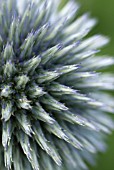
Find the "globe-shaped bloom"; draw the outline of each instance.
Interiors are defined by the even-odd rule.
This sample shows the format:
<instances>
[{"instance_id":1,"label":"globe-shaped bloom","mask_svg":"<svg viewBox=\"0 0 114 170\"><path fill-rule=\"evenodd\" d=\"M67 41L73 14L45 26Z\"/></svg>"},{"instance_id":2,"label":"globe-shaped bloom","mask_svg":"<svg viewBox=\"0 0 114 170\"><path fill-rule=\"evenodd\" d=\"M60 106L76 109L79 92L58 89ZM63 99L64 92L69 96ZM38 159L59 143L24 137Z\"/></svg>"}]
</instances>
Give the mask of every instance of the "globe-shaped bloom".
<instances>
[{"instance_id":1,"label":"globe-shaped bloom","mask_svg":"<svg viewBox=\"0 0 114 170\"><path fill-rule=\"evenodd\" d=\"M108 38L100 35L96 35L89 38L86 36L95 24L97 20L89 18L89 14L85 14L79 17L75 18L79 5L71 0L60 10L58 10L60 0L50 0L24 1L21 7L17 5L18 0L0 0L0 111L0 130L1 134L0 149L0 170L59 170L80 170L87 169L86 163L94 163L94 157L98 151L105 151L105 145L104 140L105 134L109 133L114 126L111 119L106 113L114 112L113 100L106 92L114 88L114 78L109 74L103 73L99 71L114 63L114 58L107 56L99 56L99 49L108 43Z\"/></svg>"}]
</instances>

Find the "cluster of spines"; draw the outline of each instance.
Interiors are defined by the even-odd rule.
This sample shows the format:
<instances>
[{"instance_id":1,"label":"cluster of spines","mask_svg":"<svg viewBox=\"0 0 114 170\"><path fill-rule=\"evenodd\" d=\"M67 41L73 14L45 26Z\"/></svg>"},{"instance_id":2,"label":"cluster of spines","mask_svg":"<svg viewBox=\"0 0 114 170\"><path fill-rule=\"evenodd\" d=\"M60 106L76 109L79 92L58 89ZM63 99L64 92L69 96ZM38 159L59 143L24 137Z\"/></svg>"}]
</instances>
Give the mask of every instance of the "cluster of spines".
<instances>
[{"instance_id":1,"label":"cluster of spines","mask_svg":"<svg viewBox=\"0 0 114 170\"><path fill-rule=\"evenodd\" d=\"M114 108L112 103L112 99L100 90L113 90L114 78L110 75L96 73L101 69L114 64L114 59L110 57L95 57L101 47L107 44L108 40L105 36L97 35L84 39L96 22L95 18L90 20L88 14L85 14L73 22L74 15L79 6L73 1L68 2L66 6L61 11L57 11L57 2L51 0L41 2L41 1L29 3L25 2L23 11L18 9L16 0L9 0L2 3L0 17L0 64L0 70L1 92L0 96L1 104L1 123L2 143L0 147L0 152L4 154L4 167L3 162L0 162L2 168L18 170L22 170L26 169L31 170L47 169L51 170L55 169L62 170L61 164L63 159L63 164L66 169L70 169L69 163L72 163L72 169L86 169L87 167L84 160L90 163L93 163L92 154L98 151L103 151L105 147L103 140L104 132L108 134L113 127L113 123L110 118L103 112L114 112ZM55 161L58 166L56 166L50 157ZM109 99L107 104L106 99Z\"/></svg>"}]
</instances>

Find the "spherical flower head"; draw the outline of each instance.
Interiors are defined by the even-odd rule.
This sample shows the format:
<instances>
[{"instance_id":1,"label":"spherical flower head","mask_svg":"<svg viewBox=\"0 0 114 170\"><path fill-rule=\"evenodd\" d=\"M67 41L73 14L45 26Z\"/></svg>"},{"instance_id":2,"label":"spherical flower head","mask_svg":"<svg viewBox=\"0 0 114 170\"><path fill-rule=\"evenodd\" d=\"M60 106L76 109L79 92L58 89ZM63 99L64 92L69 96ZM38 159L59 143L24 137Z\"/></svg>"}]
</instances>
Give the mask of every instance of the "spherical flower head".
<instances>
[{"instance_id":1,"label":"spherical flower head","mask_svg":"<svg viewBox=\"0 0 114 170\"><path fill-rule=\"evenodd\" d=\"M97 20L89 18L89 14L85 14L79 17L75 18L79 5L73 1L69 1L60 11L58 8L60 1L52 0L23 1L21 8L16 0L0 0L0 87L0 108L1 112L0 127L1 136L0 147L0 152L1 156L0 165L0 170L55 170L80 170L87 169L86 163L94 164L94 157L98 151L105 151L105 146L104 139L106 134L110 132L114 128L112 120L105 112L111 113L114 112L113 100L106 92L113 89L114 85L114 80L112 75L100 72L101 69L104 69L114 63L114 58L107 56L99 56L99 49L108 43L108 38L100 35L96 35L89 38L86 36L95 24Z\"/></svg>"}]
</instances>

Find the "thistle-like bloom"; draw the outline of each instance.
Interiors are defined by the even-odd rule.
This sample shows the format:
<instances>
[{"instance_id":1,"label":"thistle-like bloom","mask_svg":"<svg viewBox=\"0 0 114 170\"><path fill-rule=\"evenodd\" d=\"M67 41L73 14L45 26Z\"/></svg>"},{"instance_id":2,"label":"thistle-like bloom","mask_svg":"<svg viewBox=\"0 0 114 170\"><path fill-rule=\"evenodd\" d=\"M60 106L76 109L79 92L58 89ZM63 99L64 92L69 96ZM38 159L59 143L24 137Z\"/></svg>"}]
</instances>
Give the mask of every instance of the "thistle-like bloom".
<instances>
[{"instance_id":1,"label":"thistle-like bloom","mask_svg":"<svg viewBox=\"0 0 114 170\"><path fill-rule=\"evenodd\" d=\"M17 5L17 0L0 0L0 108L1 112L0 127L1 136L0 149L0 170L55 170L78 170L87 169L86 162L93 163L95 154L99 151L104 151L105 147L104 140L105 134L110 132L113 127L113 122L105 112L114 112L113 99L106 94L107 90L113 90L114 80L111 75L98 72L114 63L113 58L107 56L101 57L97 55L101 47L108 43L108 39L100 35L96 35L89 38L85 37L95 24L97 20L89 18L88 13L76 19L74 19L79 6L73 1L69 1L60 11L58 10L59 0L50 0L44 1L40 0L32 2L25 0L21 8Z\"/></svg>"}]
</instances>

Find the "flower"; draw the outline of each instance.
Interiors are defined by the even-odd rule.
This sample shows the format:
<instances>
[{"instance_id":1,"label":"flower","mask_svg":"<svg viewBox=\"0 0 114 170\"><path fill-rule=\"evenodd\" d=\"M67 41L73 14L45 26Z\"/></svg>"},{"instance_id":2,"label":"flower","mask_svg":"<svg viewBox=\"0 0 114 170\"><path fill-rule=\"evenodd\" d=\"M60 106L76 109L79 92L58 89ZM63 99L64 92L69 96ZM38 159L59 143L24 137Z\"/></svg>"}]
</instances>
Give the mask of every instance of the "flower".
<instances>
[{"instance_id":1,"label":"flower","mask_svg":"<svg viewBox=\"0 0 114 170\"><path fill-rule=\"evenodd\" d=\"M1 157L0 166L2 170L10 169L19 170L55 170L86 169L87 167L86 162L90 163L94 163L94 155L99 151L105 151L105 141L104 143L105 134L110 133L114 127L113 122L106 112L114 112L113 99L107 94L107 90L113 90L114 81L113 76L99 71L114 63L114 58L105 56L104 57L98 56L99 49L108 43L108 38L101 35L97 35L87 38L86 36L96 23L96 19L90 19L88 14L84 14L75 20L75 15L79 7L79 5L73 1L69 1L59 12L58 8L60 1L51 0L43 1L40 0L31 2L27 0L23 2L22 8L19 7L16 0L1 1L0 10L0 101L1 117L0 121L1 131L1 138L0 149Z\"/></svg>"}]
</instances>

